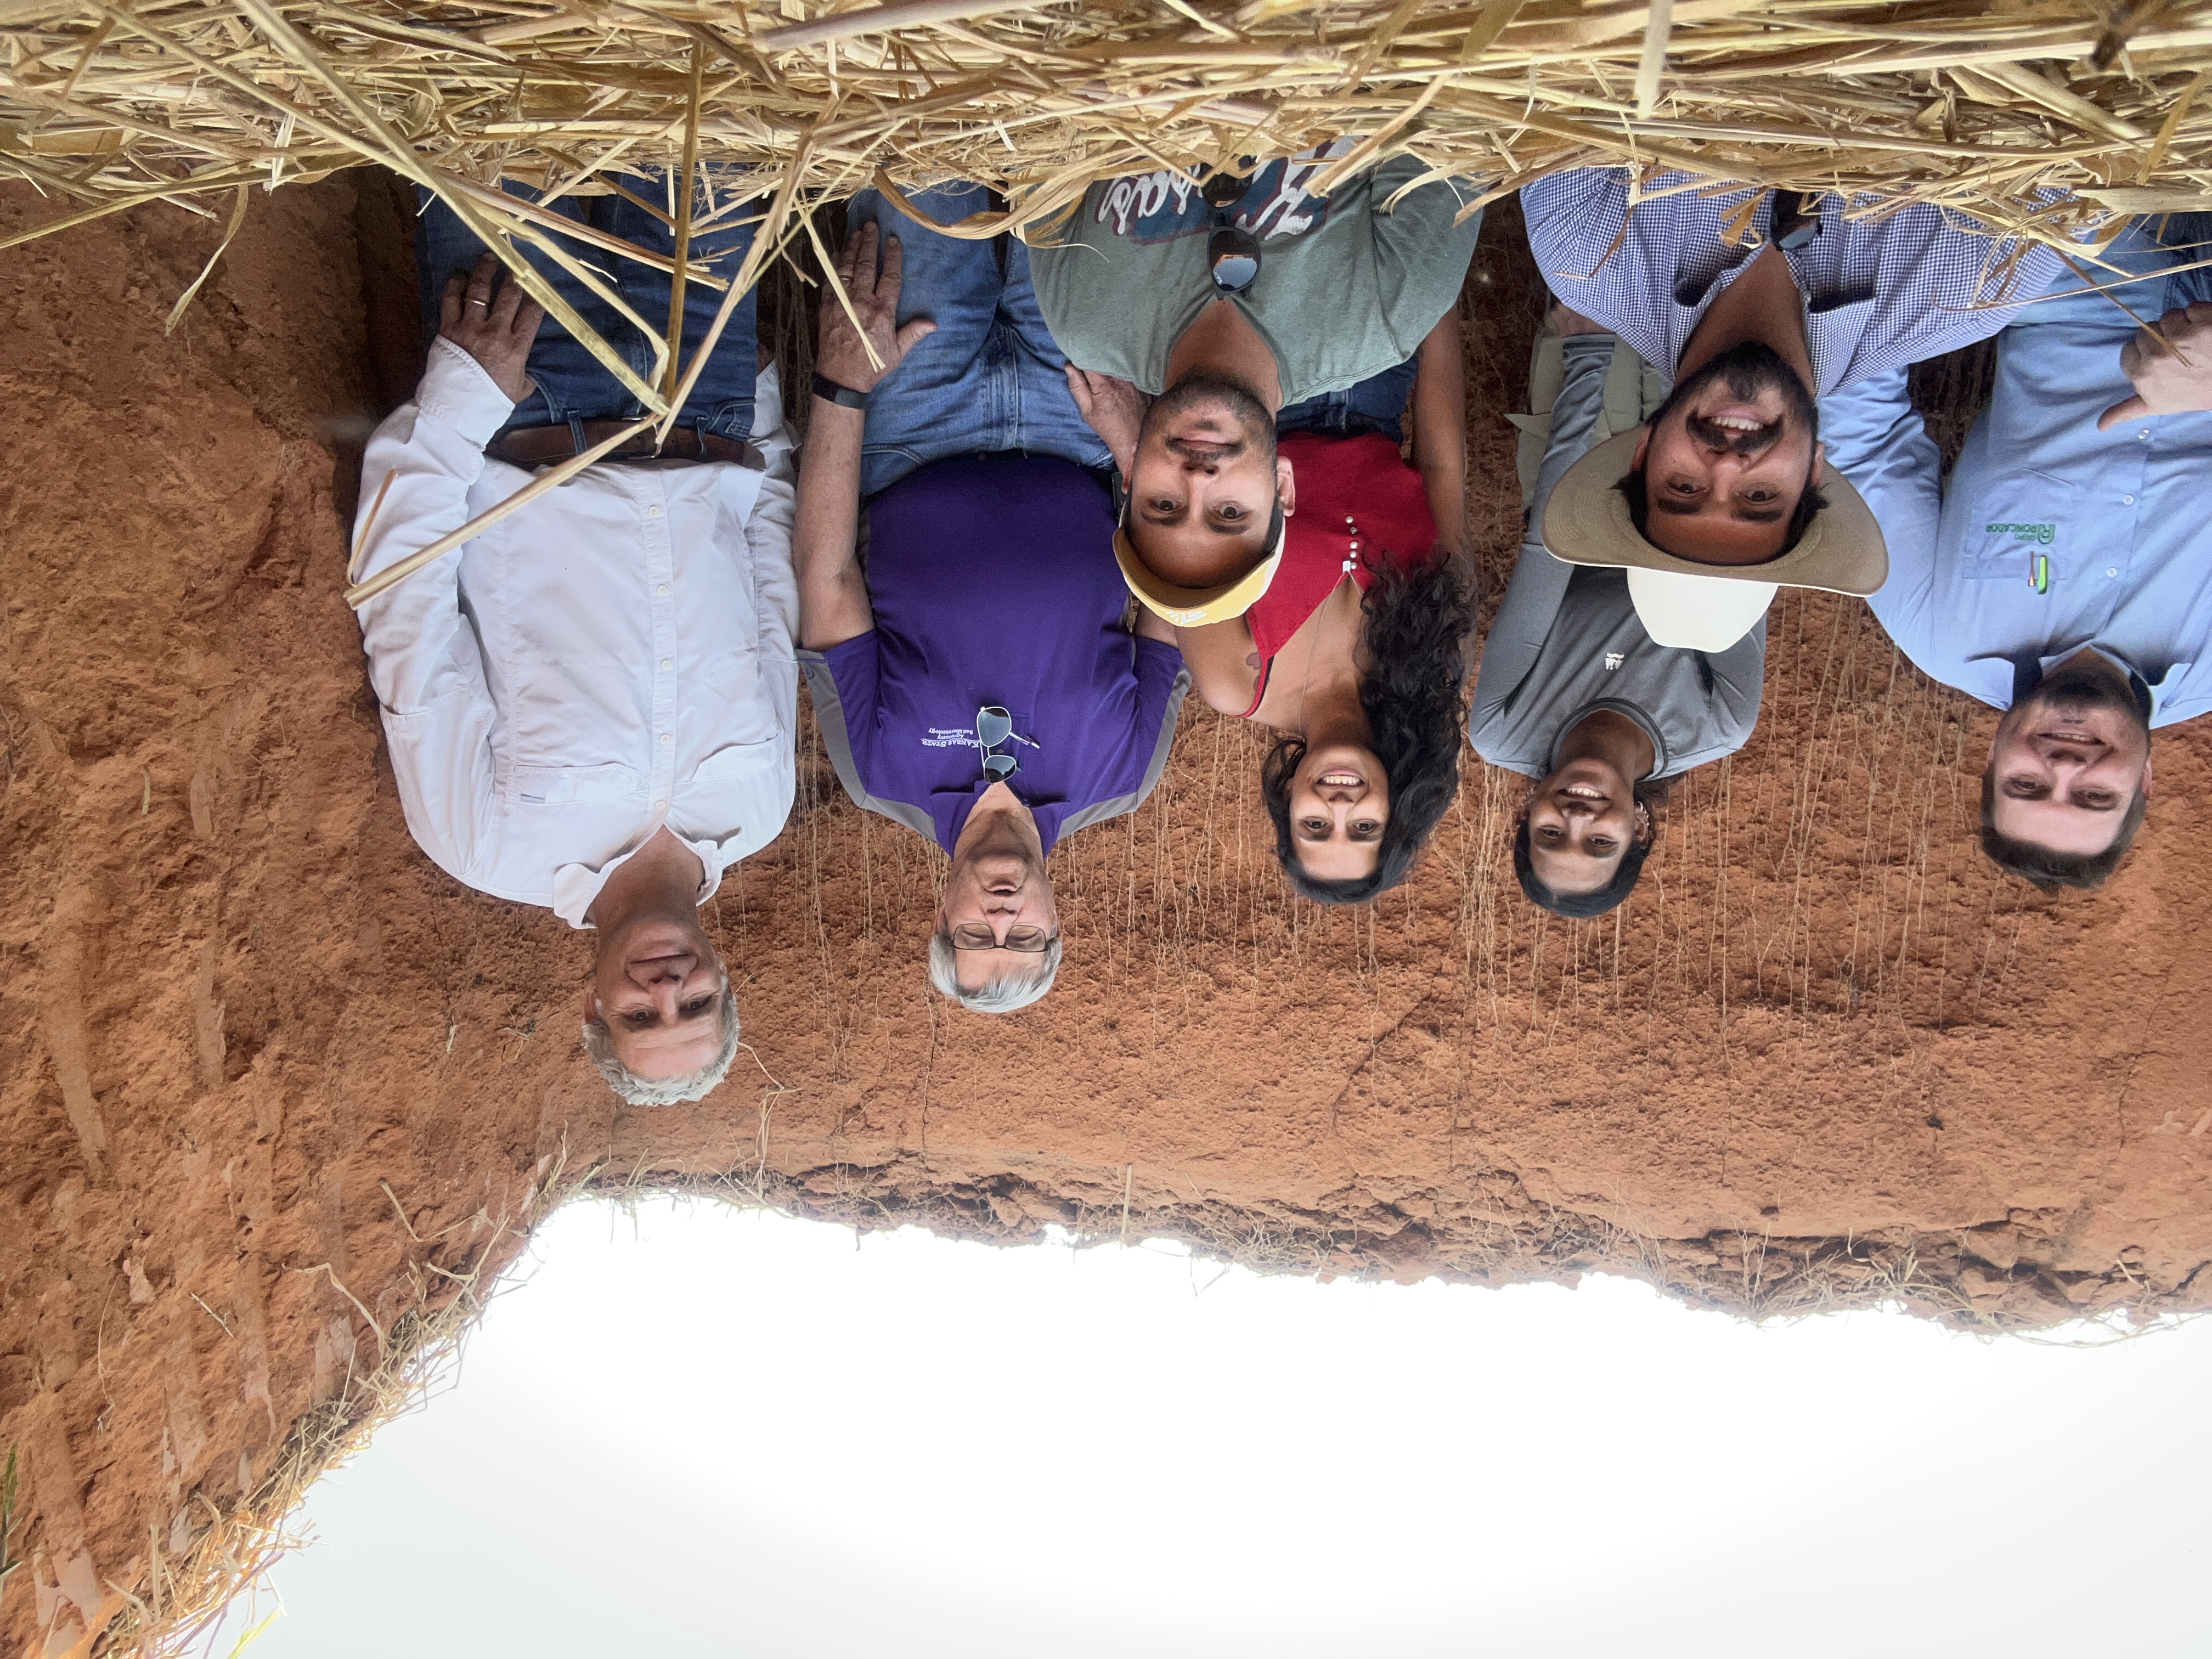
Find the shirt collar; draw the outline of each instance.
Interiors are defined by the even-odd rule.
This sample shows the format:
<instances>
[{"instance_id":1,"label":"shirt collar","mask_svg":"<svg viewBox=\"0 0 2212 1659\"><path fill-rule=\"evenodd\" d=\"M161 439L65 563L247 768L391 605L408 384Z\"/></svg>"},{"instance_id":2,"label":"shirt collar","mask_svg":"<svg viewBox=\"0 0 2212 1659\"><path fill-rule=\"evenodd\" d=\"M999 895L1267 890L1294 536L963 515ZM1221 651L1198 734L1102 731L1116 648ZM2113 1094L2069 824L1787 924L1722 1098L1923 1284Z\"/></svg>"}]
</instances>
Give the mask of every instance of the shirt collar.
<instances>
[{"instance_id":1,"label":"shirt collar","mask_svg":"<svg viewBox=\"0 0 2212 1659\"><path fill-rule=\"evenodd\" d=\"M575 929L590 929L595 926L586 918L593 902L616 870L629 860L666 820L660 814L644 825L624 848L597 868L579 861L557 866L553 883L555 913ZM678 842L700 860L702 875L694 903L704 904L717 888L728 860L724 856L725 842L693 840L669 825Z\"/></svg>"},{"instance_id":2,"label":"shirt collar","mask_svg":"<svg viewBox=\"0 0 2212 1659\"><path fill-rule=\"evenodd\" d=\"M1631 720L1643 731L1654 746L1654 765L1644 779L1665 775L1669 763L1667 744L1656 722L1640 708L1632 702L1615 698L1596 698L1577 708L1559 727L1551 744L1547 771L1556 771L1561 763L1559 749L1567 734L1589 715L1601 710L1610 711Z\"/></svg>"},{"instance_id":3,"label":"shirt collar","mask_svg":"<svg viewBox=\"0 0 2212 1659\"><path fill-rule=\"evenodd\" d=\"M2008 661L2012 672L2008 707L2031 696L2051 670L2075 653L2085 646L2125 675L2138 708L2147 725L2156 725L2166 684L2178 681L2186 672L2188 664L2172 664L2155 682L2150 680L2124 654L2093 641L2083 641L2044 654L1995 653L1969 659L1969 663Z\"/></svg>"}]
</instances>

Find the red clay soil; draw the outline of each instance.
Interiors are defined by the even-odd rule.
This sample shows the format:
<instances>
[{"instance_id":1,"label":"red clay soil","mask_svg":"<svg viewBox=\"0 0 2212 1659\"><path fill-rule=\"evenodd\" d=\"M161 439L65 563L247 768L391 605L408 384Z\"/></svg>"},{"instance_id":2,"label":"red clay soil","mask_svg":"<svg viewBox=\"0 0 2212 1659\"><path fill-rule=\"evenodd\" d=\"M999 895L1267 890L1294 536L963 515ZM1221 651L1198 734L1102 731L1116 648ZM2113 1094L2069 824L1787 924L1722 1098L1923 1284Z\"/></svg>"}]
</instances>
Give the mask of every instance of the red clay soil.
<instances>
[{"instance_id":1,"label":"red clay soil","mask_svg":"<svg viewBox=\"0 0 2212 1659\"><path fill-rule=\"evenodd\" d=\"M1774 615L1765 710L1753 744L1678 789L1638 899L1612 918L1562 925L1519 899L1504 848L1518 781L1478 765L1413 882L1368 913L1295 903L1274 871L1255 787L1263 733L1193 708L1163 787L1140 812L1075 836L1053 860L1070 945L1059 989L1039 1008L998 1021L951 1011L926 991L922 942L943 859L911 834L851 809L809 736L790 826L726 880L710 916L736 973L752 1060L699 1106L621 1112L580 1058L572 1012L586 947L551 916L477 896L441 875L408 841L341 587L357 446L410 373L398 346L408 277L390 191L366 173L253 197L245 229L173 336L161 320L216 243L220 224L155 206L0 253L0 399L9 441L0 520L0 1448L21 1447L21 1571L0 1591L0 1655L64 1653L258 1485L301 1425L360 1408L356 1379L465 1273L501 1265L550 1188L706 1187L848 1219L1017 1239L1055 1223L1108 1237L1171 1234L1267 1267L1498 1282L1610 1268L1750 1313L1899 1297L1922 1313L1997 1328L2212 1302L2212 1100L2201 1060L2212 956L2191 947L2212 889L2179 836L2183 805L2208 798L2212 723L2160 734L2158 801L2136 854L2104 894L2046 898L1993 874L1971 839L1988 711L1920 678L1855 603L1793 595ZM1509 442L1534 313L1510 208L1493 215L1468 292L1476 514L1495 594L1518 536ZM61 210L15 186L0 193L0 236Z\"/></svg>"}]
</instances>

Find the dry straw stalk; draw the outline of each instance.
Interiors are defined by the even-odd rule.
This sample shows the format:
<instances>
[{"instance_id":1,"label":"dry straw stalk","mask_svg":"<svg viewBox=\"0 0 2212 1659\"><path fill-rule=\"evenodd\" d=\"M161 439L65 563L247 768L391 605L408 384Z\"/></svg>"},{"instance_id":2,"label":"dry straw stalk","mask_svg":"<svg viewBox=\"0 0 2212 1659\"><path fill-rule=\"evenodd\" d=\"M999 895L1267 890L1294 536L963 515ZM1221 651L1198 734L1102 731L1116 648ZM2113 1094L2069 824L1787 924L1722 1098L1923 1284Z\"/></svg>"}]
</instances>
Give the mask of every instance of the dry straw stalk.
<instances>
[{"instance_id":1,"label":"dry straw stalk","mask_svg":"<svg viewBox=\"0 0 2212 1659\"><path fill-rule=\"evenodd\" d=\"M1934 0L1900 4L1847 0L1656 0L1656 3L1418 0L1135 0L1088 5L998 0L905 0L888 6L735 0L0 0L0 172L32 182L55 207L33 235L152 200L216 216L241 185L276 185L380 161L444 198L546 299L518 247L552 248L538 204L609 187L609 172L707 166L724 193L708 216L775 200L767 240L780 247L793 210L882 177L907 188L960 176L1003 187L1014 204L1006 222L1033 234L1098 177L1294 151L1345 133L1370 134L1352 167L1408 153L1493 195L1562 167L1603 161L1732 180L1871 192L1869 211L1902 199L1942 202L1982 224L2051 237L2078 226L2085 207L2038 205L2051 185L2075 188L2094 210L2158 210L2212 202L2212 101L2197 98L2212 58L2212 0ZM673 352L642 377L607 350L602 359L656 413L678 382ZM669 191L669 217L696 232L688 192ZM678 257L682 280L713 280ZM752 170L732 193L728 168Z\"/></svg>"},{"instance_id":2,"label":"dry straw stalk","mask_svg":"<svg viewBox=\"0 0 2212 1659\"><path fill-rule=\"evenodd\" d=\"M1987 9L1972 0L1872 4L1858 0L1483 1L1136 0L915 0L849 7L813 0L565 0L560 4L426 0L0 0L0 167L53 198L56 211L15 242L155 200L210 216L228 195L228 246L258 183L266 188L380 161L442 199L668 431L737 301L810 222L806 210L872 181L891 194L958 176L999 185L1010 206L949 228L963 235L1043 234L1101 177L1226 164L1361 136L1313 185L1316 189L1401 154L1468 182L1483 202L1563 167L1605 162L1706 179L1859 192L1869 214L1909 201L1938 202L1984 228L2053 240L2122 213L2212 204L2212 109L2198 110L2212 49L2212 0L2037 0ZM618 191L640 171L661 173L675 254L641 258L725 290L719 320L700 343L631 311L600 258L627 246L596 233L582 255L552 234L562 197ZM525 252L534 247L617 309L650 344L656 361L643 374L580 318ZM696 233L740 213L764 222L736 272L694 269ZM429 558L352 587L358 605ZM473 521L472 533L524 504L526 491Z\"/></svg>"}]
</instances>

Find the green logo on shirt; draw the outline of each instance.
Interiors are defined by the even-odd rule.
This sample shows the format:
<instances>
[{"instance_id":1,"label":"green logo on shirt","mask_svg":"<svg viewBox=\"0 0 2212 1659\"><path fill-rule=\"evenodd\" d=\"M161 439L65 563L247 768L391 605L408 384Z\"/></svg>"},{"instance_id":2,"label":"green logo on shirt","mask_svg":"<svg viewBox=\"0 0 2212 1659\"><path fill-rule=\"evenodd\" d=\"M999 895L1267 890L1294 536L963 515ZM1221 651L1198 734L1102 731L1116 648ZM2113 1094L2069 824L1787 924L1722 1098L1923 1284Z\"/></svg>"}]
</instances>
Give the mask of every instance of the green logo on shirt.
<instances>
[{"instance_id":1,"label":"green logo on shirt","mask_svg":"<svg viewBox=\"0 0 2212 1659\"><path fill-rule=\"evenodd\" d=\"M1986 526L1986 532L1991 535L2010 533L2017 542L2048 546L2054 542L2057 527L2055 523L2021 523L1991 522Z\"/></svg>"}]
</instances>

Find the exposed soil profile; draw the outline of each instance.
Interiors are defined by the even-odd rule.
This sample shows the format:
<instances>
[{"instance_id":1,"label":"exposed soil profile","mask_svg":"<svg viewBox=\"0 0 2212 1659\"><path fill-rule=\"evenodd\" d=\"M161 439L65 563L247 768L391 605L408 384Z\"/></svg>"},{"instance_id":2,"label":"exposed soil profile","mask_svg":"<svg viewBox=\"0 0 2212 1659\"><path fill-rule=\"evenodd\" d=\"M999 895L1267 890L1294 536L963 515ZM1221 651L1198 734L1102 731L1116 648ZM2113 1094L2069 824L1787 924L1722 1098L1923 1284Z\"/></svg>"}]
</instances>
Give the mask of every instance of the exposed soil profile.
<instances>
[{"instance_id":1,"label":"exposed soil profile","mask_svg":"<svg viewBox=\"0 0 2212 1659\"><path fill-rule=\"evenodd\" d=\"M190 1591L210 1526L369 1407L363 1380L452 1317L470 1275L496 1272L547 1204L574 1186L711 1188L854 1221L1020 1240L1054 1223L1105 1237L1172 1235L1266 1267L1496 1283L1616 1270L1746 1313L1884 1300L1992 1329L2212 1303L2212 1098L2201 1060L2212 958L2192 946L2212 886L2182 842L2182 808L2212 794L2212 726L2160 733L2158 799L2134 855L2103 894L2045 897L1991 871L1972 838L1990 711L1918 676L1856 603L1791 592L1773 614L1764 714L1750 747L1677 788L1638 897L1599 922L1561 924L1521 901L1506 850L1520 781L1479 764L1411 884L1366 914L1296 903L1275 872L1255 784L1264 734L1190 706L1165 782L1140 812L1074 836L1053 855L1068 948L1059 988L1038 1008L997 1021L950 1010L927 991L922 947L942 856L847 803L810 737L786 832L727 878L712 907L756 1057L699 1106L622 1112L581 1059L573 1012L586 947L552 916L477 896L438 873L407 838L341 586L357 446L413 369L369 307L409 286L392 191L368 173L254 195L243 231L172 336L161 325L223 228L167 206L137 210L0 254L0 1455L21 1448L21 1571L0 1591L0 1654L64 1654L143 1601L155 1617ZM1511 441L1536 309L1510 204L1492 213L1468 290L1475 520L1494 604L1519 536ZM55 216L54 202L0 190L0 237Z\"/></svg>"}]
</instances>

